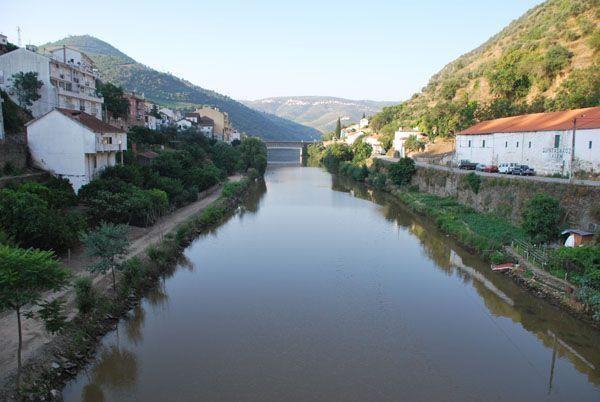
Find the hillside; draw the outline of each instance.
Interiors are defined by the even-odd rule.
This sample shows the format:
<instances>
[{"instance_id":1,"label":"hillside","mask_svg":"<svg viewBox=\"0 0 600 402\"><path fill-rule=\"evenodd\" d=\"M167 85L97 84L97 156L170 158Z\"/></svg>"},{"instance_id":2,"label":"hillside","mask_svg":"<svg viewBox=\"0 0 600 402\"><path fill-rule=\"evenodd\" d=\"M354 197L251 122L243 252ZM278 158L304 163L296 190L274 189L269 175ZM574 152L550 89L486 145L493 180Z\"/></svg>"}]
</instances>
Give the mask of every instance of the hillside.
<instances>
[{"instance_id":1,"label":"hillside","mask_svg":"<svg viewBox=\"0 0 600 402\"><path fill-rule=\"evenodd\" d=\"M267 139L294 140L319 138L320 134L317 130L293 122L274 115L254 110L224 95L202 88L182 79L169 74L157 71L136 61L109 44L91 36L70 36L61 40L41 46L41 50L52 46L67 45L78 49L89 55L95 62L99 70L102 79L121 86L128 91L135 91L144 95L147 99L165 106L180 109L190 109L197 105L213 105L228 113L232 122L237 129L250 135L255 135Z\"/></svg>"},{"instance_id":2,"label":"hillside","mask_svg":"<svg viewBox=\"0 0 600 402\"><path fill-rule=\"evenodd\" d=\"M600 105L600 0L548 0L530 10L480 46L450 63L432 77L425 88L402 105L386 108L372 120L372 126L389 136L399 127L418 127L432 136L451 136L456 132L478 121L523 113L558 110Z\"/></svg>"},{"instance_id":3,"label":"hillside","mask_svg":"<svg viewBox=\"0 0 600 402\"><path fill-rule=\"evenodd\" d=\"M383 107L392 105L398 102L382 102L366 100L353 100L333 97L311 96L296 96L292 97L274 97L251 101L242 101L243 103L252 108L303 124L317 129L325 133L334 130L337 119L341 118L343 124L357 123L364 114L369 116L381 111Z\"/></svg>"}]
</instances>

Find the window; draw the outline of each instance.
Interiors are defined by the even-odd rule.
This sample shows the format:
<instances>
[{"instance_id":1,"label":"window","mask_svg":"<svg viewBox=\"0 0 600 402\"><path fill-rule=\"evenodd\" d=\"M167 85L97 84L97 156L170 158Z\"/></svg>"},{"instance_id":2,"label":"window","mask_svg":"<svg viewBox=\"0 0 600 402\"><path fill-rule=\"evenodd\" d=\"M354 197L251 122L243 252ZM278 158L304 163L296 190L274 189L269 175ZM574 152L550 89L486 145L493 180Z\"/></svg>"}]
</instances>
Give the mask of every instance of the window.
<instances>
[{"instance_id":1,"label":"window","mask_svg":"<svg viewBox=\"0 0 600 402\"><path fill-rule=\"evenodd\" d=\"M560 135L555 135L554 142L554 148L559 148L560 144Z\"/></svg>"},{"instance_id":2,"label":"window","mask_svg":"<svg viewBox=\"0 0 600 402\"><path fill-rule=\"evenodd\" d=\"M529 141L528 144L528 148L531 148L531 141Z\"/></svg>"},{"instance_id":3,"label":"window","mask_svg":"<svg viewBox=\"0 0 600 402\"><path fill-rule=\"evenodd\" d=\"M592 141L589 141L588 145L588 149L592 149Z\"/></svg>"},{"instance_id":4,"label":"window","mask_svg":"<svg viewBox=\"0 0 600 402\"><path fill-rule=\"evenodd\" d=\"M471 147L471 140L469 140L468 143L468 147Z\"/></svg>"},{"instance_id":5,"label":"window","mask_svg":"<svg viewBox=\"0 0 600 402\"><path fill-rule=\"evenodd\" d=\"M96 169L97 167L97 162L96 155L94 155L92 156L93 160L93 168Z\"/></svg>"},{"instance_id":6,"label":"window","mask_svg":"<svg viewBox=\"0 0 600 402\"><path fill-rule=\"evenodd\" d=\"M485 140L483 140L482 143L482 147L485 148Z\"/></svg>"},{"instance_id":7,"label":"window","mask_svg":"<svg viewBox=\"0 0 600 402\"><path fill-rule=\"evenodd\" d=\"M516 148L520 147L519 146L519 142L517 140L516 144Z\"/></svg>"},{"instance_id":8,"label":"window","mask_svg":"<svg viewBox=\"0 0 600 402\"><path fill-rule=\"evenodd\" d=\"M506 141L505 144L505 148L509 147L508 146L508 141Z\"/></svg>"}]
</instances>

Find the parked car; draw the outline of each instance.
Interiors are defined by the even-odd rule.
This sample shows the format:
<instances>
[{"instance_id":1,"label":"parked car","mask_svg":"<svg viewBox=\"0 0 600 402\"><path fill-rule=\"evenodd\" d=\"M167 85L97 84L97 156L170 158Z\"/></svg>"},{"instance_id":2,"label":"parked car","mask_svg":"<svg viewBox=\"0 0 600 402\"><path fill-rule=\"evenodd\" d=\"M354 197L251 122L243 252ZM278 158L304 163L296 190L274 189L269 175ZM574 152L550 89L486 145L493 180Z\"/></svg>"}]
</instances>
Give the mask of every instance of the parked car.
<instances>
[{"instance_id":1,"label":"parked car","mask_svg":"<svg viewBox=\"0 0 600 402\"><path fill-rule=\"evenodd\" d=\"M535 173L534 169L526 165L521 165L513 169L512 174L517 175L531 176L535 175Z\"/></svg>"},{"instance_id":2,"label":"parked car","mask_svg":"<svg viewBox=\"0 0 600 402\"><path fill-rule=\"evenodd\" d=\"M476 171L484 171L484 169L486 166L486 165L482 163L478 163L475 168Z\"/></svg>"},{"instance_id":3,"label":"parked car","mask_svg":"<svg viewBox=\"0 0 600 402\"><path fill-rule=\"evenodd\" d=\"M458 165L459 170L460 169L467 170L475 170L477 164L469 161L470 160L461 160Z\"/></svg>"},{"instance_id":4,"label":"parked car","mask_svg":"<svg viewBox=\"0 0 600 402\"><path fill-rule=\"evenodd\" d=\"M502 174L512 174L514 169L521 166L519 165L521 164L513 163L500 163L498 167L498 172Z\"/></svg>"},{"instance_id":5,"label":"parked car","mask_svg":"<svg viewBox=\"0 0 600 402\"><path fill-rule=\"evenodd\" d=\"M492 165L485 165L482 171L489 173L497 173L498 171L498 166Z\"/></svg>"}]
</instances>

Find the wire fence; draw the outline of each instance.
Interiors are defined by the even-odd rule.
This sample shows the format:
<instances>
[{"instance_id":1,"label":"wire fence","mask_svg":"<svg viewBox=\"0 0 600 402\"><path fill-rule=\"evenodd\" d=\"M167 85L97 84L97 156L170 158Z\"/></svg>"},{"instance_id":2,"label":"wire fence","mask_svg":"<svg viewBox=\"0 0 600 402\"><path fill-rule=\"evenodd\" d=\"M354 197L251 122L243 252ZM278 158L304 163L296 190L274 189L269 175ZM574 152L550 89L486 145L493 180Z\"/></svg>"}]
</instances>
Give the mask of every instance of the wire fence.
<instances>
[{"instance_id":1,"label":"wire fence","mask_svg":"<svg viewBox=\"0 0 600 402\"><path fill-rule=\"evenodd\" d=\"M513 239L511 243L511 247L519 254L523 256L526 260L542 268L542 269L546 269L548 265L549 259L547 249L545 245L538 246L519 239Z\"/></svg>"}]
</instances>

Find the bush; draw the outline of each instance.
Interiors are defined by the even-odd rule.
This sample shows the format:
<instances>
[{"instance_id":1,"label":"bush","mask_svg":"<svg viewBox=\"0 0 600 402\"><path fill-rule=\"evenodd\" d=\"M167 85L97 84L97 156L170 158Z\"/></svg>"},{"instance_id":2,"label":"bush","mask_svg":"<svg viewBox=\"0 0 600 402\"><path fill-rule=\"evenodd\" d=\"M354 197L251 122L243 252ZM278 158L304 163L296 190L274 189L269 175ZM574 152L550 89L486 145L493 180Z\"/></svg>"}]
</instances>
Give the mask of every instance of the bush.
<instances>
[{"instance_id":1,"label":"bush","mask_svg":"<svg viewBox=\"0 0 600 402\"><path fill-rule=\"evenodd\" d=\"M374 172L369 176L369 180L370 182L376 189L381 190L385 189L387 178L386 173Z\"/></svg>"},{"instance_id":2,"label":"bush","mask_svg":"<svg viewBox=\"0 0 600 402\"><path fill-rule=\"evenodd\" d=\"M242 168L246 170L250 168L254 168L262 175L265 173L267 165L267 152L266 145L257 137L248 137L243 139L239 147Z\"/></svg>"},{"instance_id":3,"label":"bush","mask_svg":"<svg viewBox=\"0 0 600 402\"><path fill-rule=\"evenodd\" d=\"M481 177L477 174L473 172L471 172L465 176L463 176L462 180L468 185L475 194L478 194L481 184Z\"/></svg>"},{"instance_id":4,"label":"bush","mask_svg":"<svg viewBox=\"0 0 600 402\"><path fill-rule=\"evenodd\" d=\"M329 169L336 172L339 168L341 162L347 161L351 161L353 157L352 149L348 145L341 143L334 143L324 149L322 157L322 161L325 166Z\"/></svg>"},{"instance_id":5,"label":"bush","mask_svg":"<svg viewBox=\"0 0 600 402\"><path fill-rule=\"evenodd\" d=\"M561 247L550 254L549 266L550 270L561 270L569 273L570 278L580 285L588 285L600 291L600 246L581 246L579 247Z\"/></svg>"},{"instance_id":6,"label":"bush","mask_svg":"<svg viewBox=\"0 0 600 402\"><path fill-rule=\"evenodd\" d=\"M355 141L352 146L352 151L354 155L353 157L353 161L355 164L359 164L363 162L371 156L372 152L372 147L361 138Z\"/></svg>"},{"instance_id":7,"label":"bush","mask_svg":"<svg viewBox=\"0 0 600 402\"><path fill-rule=\"evenodd\" d=\"M87 315L93 311L97 303L98 295L93 287L92 280L88 277L80 277L75 280L74 286L76 294L76 298L75 300L78 311L82 314Z\"/></svg>"},{"instance_id":8,"label":"bush","mask_svg":"<svg viewBox=\"0 0 600 402\"><path fill-rule=\"evenodd\" d=\"M562 214L562 210L557 200L546 194L538 194L528 201L522 215L522 227L534 242L547 242L556 238L559 233L559 225Z\"/></svg>"},{"instance_id":9,"label":"bush","mask_svg":"<svg viewBox=\"0 0 600 402\"><path fill-rule=\"evenodd\" d=\"M31 247L61 252L74 245L78 242L79 233L85 228L85 221L79 214L51 208L47 202L38 195L25 191L16 191L4 188L0 193L0 221L5 232L9 236L22 246Z\"/></svg>"},{"instance_id":10,"label":"bush","mask_svg":"<svg viewBox=\"0 0 600 402\"><path fill-rule=\"evenodd\" d=\"M409 184L412 178L416 171L414 160L408 157L404 157L397 162L388 167L388 175L391 181L396 185L404 185Z\"/></svg>"}]
</instances>

